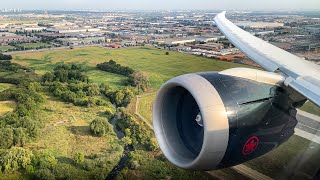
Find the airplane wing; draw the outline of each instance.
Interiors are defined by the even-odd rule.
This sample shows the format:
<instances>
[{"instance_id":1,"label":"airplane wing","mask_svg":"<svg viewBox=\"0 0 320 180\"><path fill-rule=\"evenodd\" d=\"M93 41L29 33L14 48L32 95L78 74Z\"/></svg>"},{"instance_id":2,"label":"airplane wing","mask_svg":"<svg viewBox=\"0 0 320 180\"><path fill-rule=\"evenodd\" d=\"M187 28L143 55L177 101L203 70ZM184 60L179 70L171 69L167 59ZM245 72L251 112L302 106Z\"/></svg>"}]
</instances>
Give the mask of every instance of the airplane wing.
<instances>
[{"instance_id":1,"label":"airplane wing","mask_svg":"<svg viewBox=\"0 0 320 180\"><path fill-rule=\"evenodd\" d=\"M222 12L215 17L215 22L217 26L224 35L228 38L230 42L238 48L251 59L268 71L280 73L286 77L284 84L292 88L320 107L320 66L313 63L305 60L288 52L281 49L258 38L243 30L235 25L224 16L226 12Z\"/></svg>"}]
</instances>

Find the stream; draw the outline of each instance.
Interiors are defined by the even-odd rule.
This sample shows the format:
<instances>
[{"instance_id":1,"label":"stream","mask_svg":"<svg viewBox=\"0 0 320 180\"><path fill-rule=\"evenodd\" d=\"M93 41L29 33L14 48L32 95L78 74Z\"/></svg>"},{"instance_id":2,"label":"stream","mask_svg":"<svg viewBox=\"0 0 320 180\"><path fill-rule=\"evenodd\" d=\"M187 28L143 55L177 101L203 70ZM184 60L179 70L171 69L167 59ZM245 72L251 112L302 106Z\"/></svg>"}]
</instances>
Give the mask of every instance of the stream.
<instances>
[{"instance_id":1,"label":"stream","mask_svg":"<svg viewBox=\"0 0 320 180\"><path fill-rule=\"evenodd\" d=\"M119 173L120 173L122 169L126 167L126 164L129 158L128 156L130 152L134 150L133 146L131 145L127 146L125 146L124 149L123 153L119 162L114 167L111 172L107 175L106 180L114 180ZM117 135L118 138L121 139L125 136L124 132L121 131L116 128L116 126L117 118L115 117L109 122L114 126L114 130Z\"/></svg>"}]
</instances>

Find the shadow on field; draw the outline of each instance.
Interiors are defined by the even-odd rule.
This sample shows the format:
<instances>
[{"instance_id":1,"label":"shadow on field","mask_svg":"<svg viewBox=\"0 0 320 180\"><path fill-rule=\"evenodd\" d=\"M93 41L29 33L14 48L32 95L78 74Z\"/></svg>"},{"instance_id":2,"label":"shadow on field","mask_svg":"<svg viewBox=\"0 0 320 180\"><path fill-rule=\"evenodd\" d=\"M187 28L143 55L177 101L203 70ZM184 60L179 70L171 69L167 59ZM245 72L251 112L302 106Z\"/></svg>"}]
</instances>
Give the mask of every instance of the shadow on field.
<instances>
[{"instance_id":1,"label":"shadow on field","mask_svg":"<svg viewBox=\"0 0 320 180\"><path fill-rule=\"evenodd\" d=\"M71 133L75 135L86 136L91 136L90 130L88 126L69 126L71 127L67 127L67 128Z\"/></svg>"},{"instance_id":2,"label":"shadow on field","mask_svg":"<svg viewBox=\"0 0 320 180\"><path fill-rule=\"evenodd\" d=\"M68 157L60 156L61 157L57 157L57 160L61 163L67 164L74 165L74 163L73 159L72 159Z\"/></svg>"}]
</instances>

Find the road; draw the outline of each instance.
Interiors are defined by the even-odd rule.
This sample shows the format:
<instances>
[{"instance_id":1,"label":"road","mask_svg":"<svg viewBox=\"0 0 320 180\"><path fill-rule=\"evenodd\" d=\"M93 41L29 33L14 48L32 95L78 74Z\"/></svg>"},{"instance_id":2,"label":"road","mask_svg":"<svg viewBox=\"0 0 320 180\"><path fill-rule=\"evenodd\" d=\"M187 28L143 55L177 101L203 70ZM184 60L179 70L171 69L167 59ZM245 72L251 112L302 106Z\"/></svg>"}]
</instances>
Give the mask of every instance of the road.
<instances>
[{"instance_id":1,"label":"road","mask_svg":"<svg viewBox=\"0 0 320 180\"><path fill-rule=\"evenodd\" d=\"M298 128L304 131L308 132L312 134L317 134L319 133L320 125L320 117L300 110L298 110L297 119L299 123L298 122L297 128Z\"/></svg>"},{"instance_id":2,"label":"road","mask_svg":"<svg viewBox=\"0 0 320 180\"><path fill-rule=\"evenodd\" d=\"M320 144L320 130L319 132L320 126L320 117L300 110L298 110L297 117L298 123L295 129L295 134L299 136L307 139L316 143Z\"/></svg>"}]
</instances>

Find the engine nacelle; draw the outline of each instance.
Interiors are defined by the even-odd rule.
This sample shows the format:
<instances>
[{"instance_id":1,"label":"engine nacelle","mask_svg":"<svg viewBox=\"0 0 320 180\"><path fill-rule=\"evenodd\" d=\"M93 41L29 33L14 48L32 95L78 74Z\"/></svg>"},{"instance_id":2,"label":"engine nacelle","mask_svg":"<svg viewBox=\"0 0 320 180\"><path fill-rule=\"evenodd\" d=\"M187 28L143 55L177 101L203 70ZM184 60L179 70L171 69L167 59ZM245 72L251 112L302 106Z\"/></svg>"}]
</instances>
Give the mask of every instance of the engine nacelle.
<instances>
[{"instance_id":1,"label":"engine nacelle","mask_svg":"<svg viewBox=\"0 0 320 180\"><path fill-rule=\"evenodd\" d=\"M153 111L153 123L155 134L161 149L168 160L178 167L196 170L208 170L224 168L239 164L248 161L264 154L272 150L287 140L294 134L294 129L297 123L295 116L296 111L286 90L280 86L284 79L282 76L267 72L257 70L241 68L237 68L224 71L219 73L215 72L188 74L174 78L165 83L160 89L157 95Z\"/></svg>"}]
</instances>

